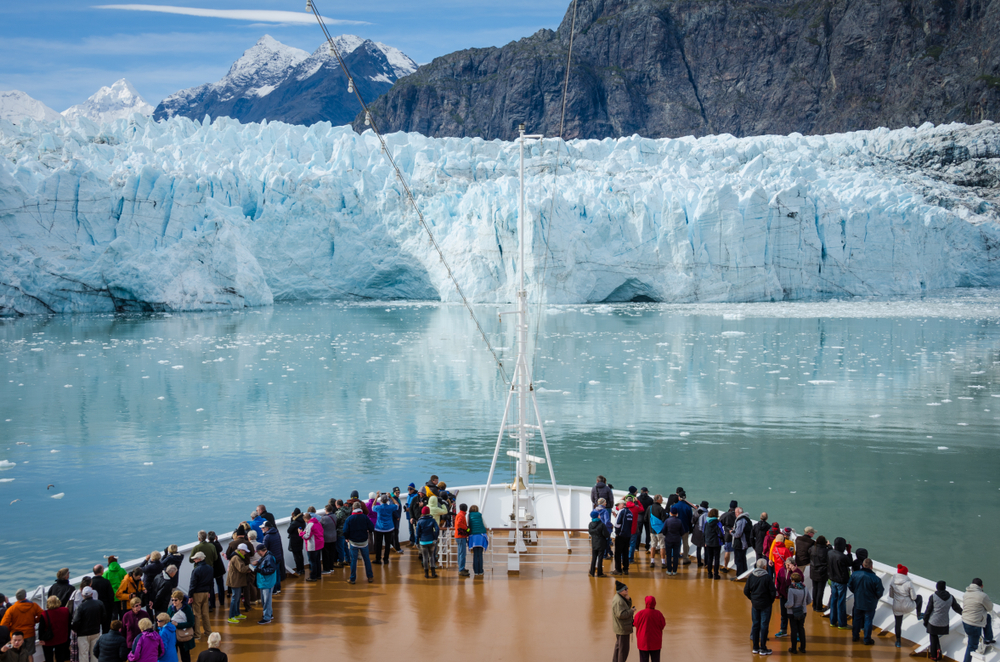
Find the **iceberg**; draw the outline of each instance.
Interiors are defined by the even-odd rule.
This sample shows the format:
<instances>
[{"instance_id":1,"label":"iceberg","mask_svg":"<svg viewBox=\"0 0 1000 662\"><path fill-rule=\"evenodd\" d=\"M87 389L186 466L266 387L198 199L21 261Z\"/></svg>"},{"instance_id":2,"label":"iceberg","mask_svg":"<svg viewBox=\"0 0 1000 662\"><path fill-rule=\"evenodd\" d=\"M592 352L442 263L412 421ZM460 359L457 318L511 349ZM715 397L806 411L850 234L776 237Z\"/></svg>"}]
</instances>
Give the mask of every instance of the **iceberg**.
<instances>
[{"instance_id":1,"label":"iceberg","mask_svg":"<svg viewBox=\"0 0 1000 662\"><path fill-rule=\"evenodd\" d=\"M542 140L527 149L526 271L530 298L555 304L636 301L677 302L745 302L919 294L934 289L1000 286L1000 218L996 201L1000 170L1000 126L987 122L815 136L708 137L671 139ZM456 291L374 136L321 122L310 127L273 123L245 124L226 118L200 122L178 117L160 122L137 114L100 125L83 117L13 124L0 120L0 314L234 309L309 298L458 300ZM389 152L402 171L457 281L472 302L508 302L516 297L518 144L398 133L386 137Z\"/></svg>"}]
</instances>

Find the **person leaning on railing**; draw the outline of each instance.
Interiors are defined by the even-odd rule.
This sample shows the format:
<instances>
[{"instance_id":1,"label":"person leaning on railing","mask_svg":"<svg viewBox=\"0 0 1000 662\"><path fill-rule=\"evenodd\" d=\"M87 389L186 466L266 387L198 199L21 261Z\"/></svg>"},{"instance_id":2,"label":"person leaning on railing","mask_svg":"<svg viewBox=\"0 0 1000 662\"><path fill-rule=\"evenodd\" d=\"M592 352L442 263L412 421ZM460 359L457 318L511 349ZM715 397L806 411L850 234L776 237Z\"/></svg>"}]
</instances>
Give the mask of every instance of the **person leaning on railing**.
<instances>
[{"instance_id":1,"label":"person leaning on railing","mask_svg":"<svg viewBox=\"0 0 1000 662\"><path fill-rule=\"evenodd\" d=\"M473 554L473 571L476 576L481 578L484 574L483 555L489 544L488 533L484 523L483 517L477 505L472 505L469 509L468 517L469 527L469 539L468 544Z\"/></svg>"}]
</instances>

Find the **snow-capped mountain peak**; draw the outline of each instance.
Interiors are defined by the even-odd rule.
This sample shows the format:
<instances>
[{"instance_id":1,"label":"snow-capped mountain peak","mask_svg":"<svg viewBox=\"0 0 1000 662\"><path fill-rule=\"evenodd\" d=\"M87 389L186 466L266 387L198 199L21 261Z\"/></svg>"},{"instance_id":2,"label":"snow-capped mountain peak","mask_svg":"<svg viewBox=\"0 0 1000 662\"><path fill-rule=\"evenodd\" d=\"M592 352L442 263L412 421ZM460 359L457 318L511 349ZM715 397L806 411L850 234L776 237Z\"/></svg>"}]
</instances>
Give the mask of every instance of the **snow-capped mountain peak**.
<instances>
[{"instance_id":1,"label":"snow-capped mountain peak","mask_svg":"<svg viewBox=\"0 0 1000 662\"><path fill-rule=\"evenodd\" d=\"M59 118L60 114L43 103L18 90L0 91L0 119L8 120L16 125L25 119L29 118L41 121L52 121Z\"/></svg>"},{"instance_id":2,"label":"snow-capped mountain peak","mask_svg":"<svg viewBox=\"0 0 1000 662\"><path fill-rule=\"evenodd\" d=\"M84 117L97 122L109 122L119 119L127 118L134 113L139 113L147 116L152 114L154 107L145 101L135 88L126 79L122 78L109 87L102 87L84 103L73 106L63 111L62 115L68 119L79 117Z\"/></svg>"},{"instance_id":3,"label":"snow-capped mountain peak","mask_svg":"<svg viewBox=\"0 0 1000 662\"><path fill-rule=\"evenodd\" d=\"M309 56L306 51L286 45L265 34L232 65L226 76L214 85L241 88L257 88L276 85L287 77L288 71Z\"/></svg>"}]
</instances>

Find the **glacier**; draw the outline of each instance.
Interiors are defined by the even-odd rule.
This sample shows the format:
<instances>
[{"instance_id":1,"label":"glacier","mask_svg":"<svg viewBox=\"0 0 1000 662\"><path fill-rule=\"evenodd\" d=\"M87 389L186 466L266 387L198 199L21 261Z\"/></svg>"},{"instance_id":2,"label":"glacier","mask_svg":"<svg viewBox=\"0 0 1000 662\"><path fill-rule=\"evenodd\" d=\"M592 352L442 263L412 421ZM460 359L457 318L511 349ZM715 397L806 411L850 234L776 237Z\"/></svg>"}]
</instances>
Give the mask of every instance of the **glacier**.
<instances>
[{"instance_id":1,"label":"glacier","mask_svg":"<svg viewBox=\"0 0 1000 662\"><path fill-rule=\"evenodd\" d=\"M1000 126L988 122L816 136L709 137L649 140L641 137L572 141L548 139L527 146L526 272L530 299L559 303L634 301L685 302L739 302L905 295L951 287L1000 287ZM178 117L160 122L137 114L101 125L84 118L0 123L0 314L233 309L301 298L458 300L458 295L372 134L322 123L308 127L273 123L245 124L226 118L200 122ZM506 302L516 298L518 147L517 143L398 134L385 138L458 282L473 302Z\"/></svg>"}]
</instances>

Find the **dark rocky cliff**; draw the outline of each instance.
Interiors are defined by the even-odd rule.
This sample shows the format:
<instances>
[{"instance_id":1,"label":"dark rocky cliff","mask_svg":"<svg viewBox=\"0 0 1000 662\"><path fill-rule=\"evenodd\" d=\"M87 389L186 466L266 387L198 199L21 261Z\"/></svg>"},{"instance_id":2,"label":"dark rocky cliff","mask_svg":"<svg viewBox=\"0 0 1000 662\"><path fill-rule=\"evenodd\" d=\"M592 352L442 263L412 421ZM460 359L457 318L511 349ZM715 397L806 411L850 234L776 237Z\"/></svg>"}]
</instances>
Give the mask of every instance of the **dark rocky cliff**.
<instances>
[{"instance_id":1,"label":"dark rocky cliff","mask_svg":"<svg viewBox=\"0 0 1000 662\"><path fill-rule=\"evenodd\" d=\"M637 134L654 138L727 133L739 136L788 133L821 134L869 128L1000 119L1000 0L580 0L567 106L566 137L598 138ZM415 131L431 136L472 136L511 139L522 120L533 133L557 134L570 28L569 12L556 32L545 30L500 48L470 49L440 57L399 82L372 106L380 129L387 131ZM354 128L365 128L359 117Z\"/></svg>"}]
</instances>

